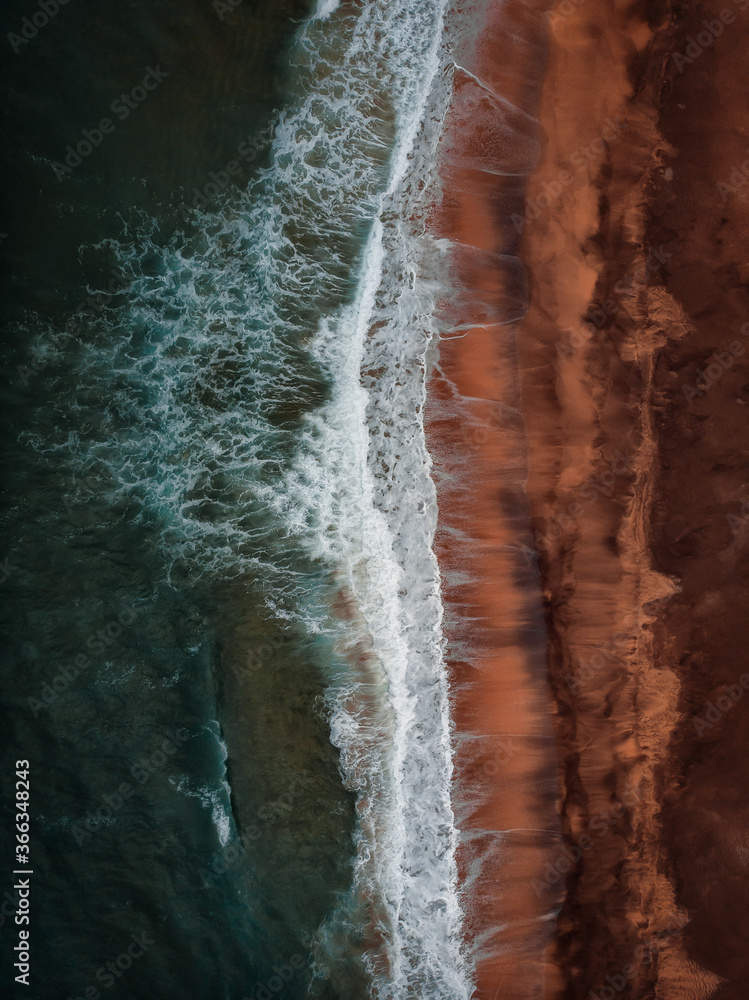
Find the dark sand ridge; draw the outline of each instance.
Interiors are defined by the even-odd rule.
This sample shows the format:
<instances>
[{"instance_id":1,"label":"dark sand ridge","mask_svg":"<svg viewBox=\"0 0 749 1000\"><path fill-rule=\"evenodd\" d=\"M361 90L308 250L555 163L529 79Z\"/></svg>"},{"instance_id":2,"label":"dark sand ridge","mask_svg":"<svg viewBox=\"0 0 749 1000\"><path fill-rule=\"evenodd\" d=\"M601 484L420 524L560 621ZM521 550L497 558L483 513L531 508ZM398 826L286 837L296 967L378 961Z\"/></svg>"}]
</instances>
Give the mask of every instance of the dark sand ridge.
<instances>
[{"instance_id":1,"label":"dark sand ridge","mask_svg":"<svg viewBox=\"0 0 749 1000\"><path fill-rule=\"evenodd\" d=\"M749 537L746 499L749 495L749 337L741 335L749 316L749 4L714 0L696 8L682 7L669 40L672 51L693 61L670 59L660 93L659 128L674 150L656 176L649 202L648 239L674 254L663 276L664 285L688 316L687 331L681 340L669 340L660 354L654 376L659 465L650 539L656 568L681 580L681 589L656 631L656 661L672 663L681 683L681 721L672 747L673 759L664 777L663 844L667 871L677 886L677 901L691 913L683 944L690 958L724 979L715 1000L744 1000L749 994L749 699L745 694L725 712L725 684L735 694L738 680L749 668ZM717 374L712 353L719 352L721 367L733 358L727 369ZM685 386L708 386L696 397L684 391ZM736 19L718 31L722 11ZM713 722L707 730L695 724L695 719ZM719 721L708 706L721 704Z\"/></svg>"},{"instance_id":2,"label":"dark sand ridge","mask_svg":"<svg viewBox=\"0 0 749 1000\"><path fill-rule=\"evenodd\" d=\"M662 329L680 320L676 305L649 290L656 267L645 244L645 193L651 171L657 168L659 147L652 87L647 78L654 35L632 4L585 4L554 20L541 112L547 140L543 160L530 185L521 253L532 275L531 307L519 331L524 416L530 449L528 486L535 540L544 578L551 643L549 665L556 704L562 787L562 818L567 841L587 847L570 875L558 927L559 959L568 980L569 996L582 997L607 986L606 976L625 976L635 995L641 995L651 966L624 974L637 947L683 922L667 880L660 876L655 768L665 755L675 719L679 685L671 670L654 667L650 627L652 603L674 591L674 584L651 570L647 542L655 450L649 406L654 352L663 341ZM668 949L678 949L678 938L670 936Z\"/></svg>"}]
</instances>

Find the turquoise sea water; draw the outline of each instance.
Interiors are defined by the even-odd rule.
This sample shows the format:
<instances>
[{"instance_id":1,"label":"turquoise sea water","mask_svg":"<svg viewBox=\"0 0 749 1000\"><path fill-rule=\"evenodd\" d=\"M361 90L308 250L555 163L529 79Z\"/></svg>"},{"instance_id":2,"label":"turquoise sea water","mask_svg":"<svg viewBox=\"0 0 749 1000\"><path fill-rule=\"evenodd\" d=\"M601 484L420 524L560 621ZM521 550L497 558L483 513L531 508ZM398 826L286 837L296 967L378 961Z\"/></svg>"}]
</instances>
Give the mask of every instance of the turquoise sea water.
<instances>
[{"instance_id":1,"label":"turquoise sea water","mask_svg":"<svg viewBox=\"0 0 749 1000\"><path fill-rule=\"evenodd\" d=\"M136 2L118 6L71 0L23 43L9 39L4 256L7 260L2 380L5 447L4 718L8 797L16 758L31 762L32 987L16 984L13 996L243 998L470 997L471 987L460 934L450 787L451 763L438 575L431 548L436 512L421 418L442 255L423 225L435 193L434 158L447 98L441 5L433 0L359 4ZM31 8L15 0L5 10L3 34L17 36ZM11 812L2 840L11 890ZM16 928L4 917L5 959Z\"/></svg>"}]
</instances>

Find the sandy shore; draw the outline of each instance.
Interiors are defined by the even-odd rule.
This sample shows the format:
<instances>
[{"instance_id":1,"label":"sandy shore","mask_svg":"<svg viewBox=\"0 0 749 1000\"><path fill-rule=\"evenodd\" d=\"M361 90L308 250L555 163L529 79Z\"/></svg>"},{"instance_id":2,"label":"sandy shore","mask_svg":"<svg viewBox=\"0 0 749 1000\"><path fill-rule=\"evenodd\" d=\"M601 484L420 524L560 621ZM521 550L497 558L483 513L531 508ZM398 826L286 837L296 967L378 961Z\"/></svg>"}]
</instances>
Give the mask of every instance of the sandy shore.
<instances>
[{"instance_id":1,"label":"sandy shore","mask_svg":"<svg viewBox=\"0 0 749 1000\"><path fill-rule=\"evenodd\" d=\"M745 798L749 710L743 696L746 588L740 574L749 538L746 412L747 228L749 169L745 75L748 12L733 0L688 11L677 5L565 0L548 15L544 4L483 4L479 39L456 46L457 96L444 148L444 199L436 229L456 241L455 274L469 292L446 308L446 334L432 382L431 431L442 516L438 550L445 582L459 752L456 793L465 840L461 861L475 940L479 940L479 998L582 997L737 998L746 996L747 835ZM528 266L530 307L521 321L524 293L514 254Z\"/></svg>"},{"instance_id":2,"label":"sandy shore","mask_svg":"<svg viewBox=\"0 0 749 1000\"><path fill-rule=\"evenodd\" d=\"M509 217L522 209L525 185L541 153L541 134L536 117L546 49L546 3L475 4L470 22L477 28L475 39L454 32L451 38L456 62L456 88L440 162L444 197L433 227L452 242L453 283L464 292L443 306L444 336L429 387L428 430L441 510L437 549L443 576L457 752L455 784L458 823L464 835L459 860L468 913L467 935L477 960L479 997L528 1000L561 983L551 956L554 939L553 916L562 900L563 875L551 886L543 884L546 868L563 855L562 832L557 811L558 783L551 694L547 681L546 632L539 574L533 550L526 490L526 442L521 414L516 321L528 308L524 270L515 254L519 236Z\"/></svg>"}]
</instances>

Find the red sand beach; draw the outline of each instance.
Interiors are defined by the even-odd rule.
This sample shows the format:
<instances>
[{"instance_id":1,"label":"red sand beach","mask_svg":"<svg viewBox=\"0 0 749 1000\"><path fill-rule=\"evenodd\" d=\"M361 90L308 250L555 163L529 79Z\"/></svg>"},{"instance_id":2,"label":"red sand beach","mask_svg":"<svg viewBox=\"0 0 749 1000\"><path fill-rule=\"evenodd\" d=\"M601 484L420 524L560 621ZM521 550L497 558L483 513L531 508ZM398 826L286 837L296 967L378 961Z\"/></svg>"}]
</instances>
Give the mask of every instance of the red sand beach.
<instances>
[{"instance_id":1,"label":"red sand beach","mask_svg":"<svg viewBox=\"0 0 749 1000\"><path fill-rule=\"evenodd\" d=\"M679 4L566 0L549 12L543 3L484 3L476 9L477 39L456 44L456 93L440 160L444 195L432 225L455 243L453 271L462 292L444 306L445 333L430 383L429 433L441 508L437 544L446 602L457 755L455 798L463 839L460 863L469 916L468 935L477 949L479 998L633 998L738 1000L746 996L747 844L745 817L749 700L738 695L746 645L747 447L747 364L740 327L747 321L747 161L746 12L735 0L688 9ZM530 276L527 313L523 280L517 256Z\"/></svg>"},{"instance_id":2,"label":"red sand beach","mask_svg":"<svg viewBox=\"0 0 749 1000\"><path fill-rule=\"evenodd\" d=\"M557 766L552 723L552 703L546 677L546 645L540 581L534 555L525 493L526 445L520 412L516 325L504 321L521 316L526 304L522 269L513 255L518 235L507 225L510 213L522 205L522 187L539 156L539 132L534 116L539 87L528 82L544 63L545 8L492 3L484 6L478 44L456 50L456 93L446 131L441 167L444 198L434 225L437 233L454 241L452 256L454 280L465 292L443 307L446 330L430 385L429 433L438 487L440 526L437 541L448 619L449 654L457 748L456 800L463 841L459 862L468 902L468 936L477 947L479 996L523 1000L540 996L539 984L556 982L556 971L550 963L554 911L561 898L562 873L552 887L541 886L545 867L564 856L557 808ZM496 51L512 55L500 63ZM500 163L496 149L506 151Z\"/></svg>"}]
</instances>

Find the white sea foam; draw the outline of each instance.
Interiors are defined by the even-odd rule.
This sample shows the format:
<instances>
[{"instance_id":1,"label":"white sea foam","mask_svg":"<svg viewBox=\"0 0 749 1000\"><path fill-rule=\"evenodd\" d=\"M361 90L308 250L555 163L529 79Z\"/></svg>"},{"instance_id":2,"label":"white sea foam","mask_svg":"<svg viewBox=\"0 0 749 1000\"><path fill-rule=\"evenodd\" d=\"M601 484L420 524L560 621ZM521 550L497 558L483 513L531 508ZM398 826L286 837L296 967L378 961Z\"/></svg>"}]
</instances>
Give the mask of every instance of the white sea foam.
<instances>
[{"instance_id":1,"label":"white sea foam","mask_svg":"<svg viewBox=\"0 0 749 1000\"><path fill-rule=\"evenodd\" d=\"M169 781L179 793L189 798L197 798L204 808L210 810L213 823L221 846L225 846L236 832L235 826L229 805L229 796L230 792L228 784L224 781L220 789L206 785L194 788L188 776L182 776L179 780L170 776Z\"/></svg>"},{"instance_id":2,"label":"white sea foam","mask_svg":"<svg viewBox=\"0 0 749 1000\"><path fill-rule=\"evenodd\" d=\"M316 10L313 16L316 19L325 20L340 6L340 0L318 0Z\"/></svg>"},{"instance_id":3,"label":"white sea foam","mask_svg":"<svg viewBox=\"0 0 749 1000\"><path fill-rule=\"evenodd\" d=\"M345 586L360 616L353 628L365 627L368 643L352 644L353 680L334 692L333 738L341 748L349 784L360 793L360 822L356 876L358 894L373 902L387 954L385 972L371 961L378 997L468 998L473 989L463 954L455 856L457 837L449 795L452 769L446 675L442 652L439 580L432 544L436 521L436 503L422 421L427 353L435 333L432 323L441 264L440 249L425 232L425 215L436 194L432 167L447 95L442 89L441 12L436 6L405 3L393 11L372 4L358 29L368 38L380 34L389 41L390 94L395 96L396 141L388 178L365 251L355 303L322 323L312 349L335 378L331 403L311 416L304 461L295 468L306 494L317 499L320 523L337 526L328 542L335 560L345 568ZM387 706L372 706L366 689L381 678L386 682ZM300 493L289 476L289 494ZM371 647L375 665L366 662Z\"/></svg>"},{"instance_id":4,"label":"white sea foam","mask_svg":"<svg viewBox=\"0 0 749 1000\"><path fill-rule=\"evenodd\" d=\"M320 930L315 954L321 975L335 976L337 963L350 961L338 931L365 919L366 959L377 1000L469 1000L473 985L464 949L455 857L457 834L450 799L452 762L439 578L432 546L437 506L422 421L428 351L436 334L432 319L440 289L444 250L426 231L426 212L436 199L435 150L449 95L449 59L443 48L443 0L370 0L326 21L334 6L323 0L297 40L295 74L299 92L277 123L269 167L251 189L216 215L196 215L196 238L163 247L154 224L144 220L136 237L106 242L130 280L127 307L115 303L75 347L80 383L76 405L97 415L73 438L55 425L33 442L41 452L61 452L105 470L113 502L138 502L144 518L160 525L163 550L172 566L221 577L253 574L277 615L334 637L338 663L331 666L329 702L332 738L340 750L346 783L359 796L353 894ZM232 832L224 790L179 786L211 809L222 845ZM333 614L317 568L332 569L350 616ZM306 413L301 427L287 412Z\"/></svg>"}]
</instances>

